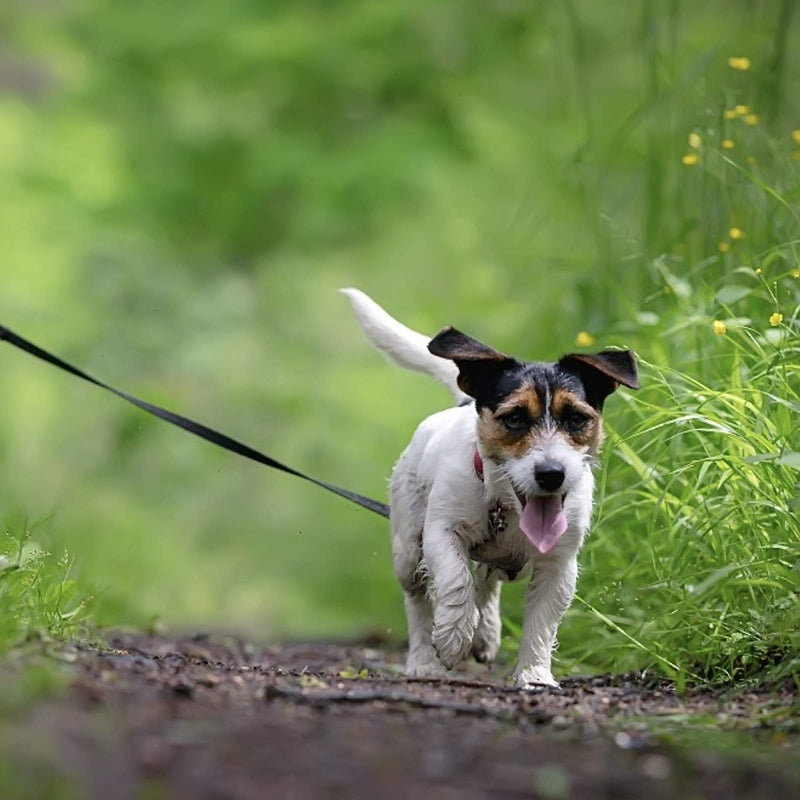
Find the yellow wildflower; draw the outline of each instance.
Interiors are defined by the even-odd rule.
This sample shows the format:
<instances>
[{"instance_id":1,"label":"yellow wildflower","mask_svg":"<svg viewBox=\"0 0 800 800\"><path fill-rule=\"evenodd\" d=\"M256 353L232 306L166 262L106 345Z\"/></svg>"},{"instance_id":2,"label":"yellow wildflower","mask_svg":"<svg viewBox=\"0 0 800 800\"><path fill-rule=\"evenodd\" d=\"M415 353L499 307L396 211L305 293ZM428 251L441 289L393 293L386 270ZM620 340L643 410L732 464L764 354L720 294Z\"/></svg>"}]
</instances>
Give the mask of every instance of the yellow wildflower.
<instances>
[{"instance_id":1,"label":"yellow wildflower","mask_svg":"<svg viewBox=\"0 0 800 800\"><path fill-rule=\"evenodd\" d=\"M744 238L745 234L740 228L736 227L731 227L729 231L729 235L732 240L740 240Z\"/></svg>"},{"instance_id":2,"label":"yellow wildflower","mask_svg":"<svg viewBox=\"0 0 800 800\"><path fill-rule=\"evenodd\" d=\"M735 147L735 143L733 140L729 139L724 139L721 143L723 149L732 149Z\"/></svg>"},{"instance_id":3,"label":"yellow wildflower","mask_svg":"<svg viewBox=\"0 0 800 800\"><path fill-rule=\"evenodd\" d=\"M749 106L741 104L735 106L735 110L736 114L741 116L745 115L749 113Z\"/></svg>"},{"instance_id":4,"label":"yellow wildflower","mask_svg":"<svg viewBox=\"0 0 800 800\"><path fill-rule=\"evenodd\" d=\"M783 315L779 312L774 312L769 318L769 322L771 326L775 327L779 325L783 320Z\"/></svg>"},{"instance_id":5,"label":"yellow wildflower","mask_svg":"<svg viewBox=\"0 0 800 800\"><path fill-rule=\"evenodd\" d=\"M580 331L577 335L575 341L576 346L581 347L587 347L592 346L595 342L595 338L591 334L586 331Z\"/></svg>"},{"instance_id":6,"label":"yellow wildflower","mask_svg":"<svg viewBox=\"0 0 800 800\"><path fill-rule=\"evenodd\" d=\"M745 57L729 57L727 62L730 67L736 70L741 71L745 71L751 68L751 62L749 58Z\"/></svg>"},{"instance_id":7,"label":"yellow wildflower","mask_svg":"<svg viewBox=\"0 0 800 800\"><path fill-rule=\"evenodd\" d=\"M800 129L795 129L797 130L792 131L792 137L794 141L798 144L800 144Z\"/></svg>"},{"instance_id":8,"label":"yellow wildflower","mask_svg":"<svg viewBox=\"0 0 800 800\"><path fill-rule=\"evenodd\" d=\"M725 109L723 113L724 113L724 118L730 120L737 118L737 112L735 107L731 109Z\"/></svg>"},{"instance_id":9,"label":"yellow wildflower","mask_svg":"<svg viewBox=\"0 0 800 800\"><path fill-rule=\"evenodd\" d=\"M727 253L730 249L730 245L727 241L722 241L718 243L718 251L721 253Z\"/></svg>"},{"instance_id":10,"label":"yellow wildflower","mask_svg":"<svg viewBox=\"0 0 800 800\"><path fill-rule=\"evenodd\" d=\"M760 268L756 268L755 270L755 274L759 277L762 273L762 269Z\"/></svg>"},{"instance_id":11,"label":"yellow wildflower","mask_svg":"<svg viewBox=\"0 0 800 800\"><path fill-rule=\"evenodd\" d=\"M687 166L691 166L695 165L699 163L699 156L695 153L688 153L683 156L681 160L683 164Z\"/></svg>"},{"instance_id":12,"label":"yellow wildflower","mask_svg":"<svg viewBox=\"0 0 800 800\"><path fill-rule=\"evenodd\" d=\"M716 336L723 336L727 331L727 327L725 323L719 320L714 320L712 325L713 331Z\"/></svg>"},{"instance_id":13,"label":"yellow wildflower","mask_svg":"<svg viewBox=\"0 0 800 800\"><path fill-rule=\"evenodd\" d=\"M793 269L790 274L792 278L799 279L800 279L800 269Z\"/></svg>"},{"instance_id":14,"label":"yellow wildflower","mask_svg":"<svg viewBox=\"0 0 800 800\"><path fill-rule=\"evenodd\" d=\"M757 161L756 157L752 155L748 155L746 159L747 163L751 165L753 165L757 163Z\"/></svg>"},{"instance_id":15,"label":"yellow wildflower","mask_svg":"<svg viewBox=\"0 0 800 800\"><path fill-rule=\"evenodd\" d=\"M758 115L754 114L747 114L744 119L747 124L753 126L758 125L759 121Z\"/></svg>"},{"instance_id":16,"label":"yellow wildflower","mask_svg":"<svg viewBox=\"0 0 800 800\"><path fill-rule=\"evenodd\" d=\"M800 161L800 150L794 150L792 154L792 159L795 160Z\"/></svg>"},{"instance_id":17,"label":"yellow wildflower","mask_svg":"<svg viewBox=\"0 0 800 800\"><path fill-rule=\"evenodd\" d=\"M695 132L691 132L688 137L688 142L691 147L698 150L701 146L702 141L700 135Z\"/></svg>"}]
</instances>

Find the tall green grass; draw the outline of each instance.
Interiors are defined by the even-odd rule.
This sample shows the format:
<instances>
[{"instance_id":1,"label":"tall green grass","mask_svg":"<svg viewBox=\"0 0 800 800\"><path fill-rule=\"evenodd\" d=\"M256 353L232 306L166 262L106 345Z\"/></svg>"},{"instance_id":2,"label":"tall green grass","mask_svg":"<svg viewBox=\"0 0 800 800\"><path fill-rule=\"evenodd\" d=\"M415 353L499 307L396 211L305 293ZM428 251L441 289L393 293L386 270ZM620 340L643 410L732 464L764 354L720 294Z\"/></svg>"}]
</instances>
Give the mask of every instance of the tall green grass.
<instances>
[{"instance_id":1,"label":"tall green grass","mask_svg":"<svg viewBox=\"0 0 800 800\"><path fill-rule=\"evenodd\" d=\"M604 339L633 343L641 357L643 391L616 397L623 410L613 411L602 471L596 525L583 554L579 597L563 627L560 655L564 666L579 671L589 666L607 670L655 668L679 680L706 680L717 683L780 677L800 672L800 263L798 259L800 175L800 131L764 132L757 108L743 108L741 89L730 89L716 102L710 97L700 123L683 132L688 143L683 150L664 147L663 153L683 152L676 190L689 223L673 231L671 245L648 261L637 260L641 284L650 288L639 308L629 308L629 320L601 332ZM626 285L620 271L607 275L609 292Z\"/></svg>"},{"instance_id":2,"label":"tall green grass","mask_svg":"<svg viewBox=\"0 0 800 800\"><path fill-rule=\"evenodd\" d=\"M743 327L721 345L734 351L728 379L690 376L680 371L647 366L643 373L648 385L639 397L628 397L629 414L623 429L612 431L602 481L605 491L596 529L583 556L582 600L573 612L570 657L608 669L637 668L650 664L672 675L727 682L777 669L781 673L797 668L800 649L800 522L798 518L798 435L800 338L787 335L779 348L771 347L755 329Z\"/></svg>"}]
</instances>

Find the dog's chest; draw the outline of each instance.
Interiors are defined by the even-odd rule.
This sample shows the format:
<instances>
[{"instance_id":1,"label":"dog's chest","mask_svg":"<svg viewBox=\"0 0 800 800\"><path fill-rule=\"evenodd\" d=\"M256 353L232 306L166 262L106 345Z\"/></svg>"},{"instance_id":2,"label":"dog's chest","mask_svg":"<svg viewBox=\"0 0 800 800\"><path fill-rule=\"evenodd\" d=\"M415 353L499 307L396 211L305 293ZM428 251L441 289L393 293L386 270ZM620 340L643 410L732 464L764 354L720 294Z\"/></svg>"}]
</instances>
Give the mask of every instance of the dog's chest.
<instances>
[{"instance_id":1,"label":"dog's chest","mask_svg":"<svg viewBox=\"0 0 800 800\"><path fill-rule=\"evenodd\" d=\"M482 537L472 541L469 550L470 559L489 565L506 572L511 580L522 570L527 560L527 556L521 542L518 524L518 513L496 500L488 508L485 522L480 526Z\"/></svg>"}]
</instances>

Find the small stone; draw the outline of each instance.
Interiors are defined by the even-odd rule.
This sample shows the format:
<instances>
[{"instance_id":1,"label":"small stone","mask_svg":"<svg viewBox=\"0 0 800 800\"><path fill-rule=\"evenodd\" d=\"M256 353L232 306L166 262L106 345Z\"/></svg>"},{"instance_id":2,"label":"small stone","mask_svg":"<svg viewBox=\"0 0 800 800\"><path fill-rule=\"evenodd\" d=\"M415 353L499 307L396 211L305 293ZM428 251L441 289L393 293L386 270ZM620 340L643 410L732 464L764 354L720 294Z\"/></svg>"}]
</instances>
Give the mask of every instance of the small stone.
<instances>
[{"instance_id":1,"label":"small stone","mask_svg":"<svg viewBox=\"0 0 800 800\"><path fill-rule=\"evenodd\" d=\"M191 698L194 692L194 685L190 680L183 676L179 676L171 687L175 694L182 697Z\"/></svg>"}]
</instances>

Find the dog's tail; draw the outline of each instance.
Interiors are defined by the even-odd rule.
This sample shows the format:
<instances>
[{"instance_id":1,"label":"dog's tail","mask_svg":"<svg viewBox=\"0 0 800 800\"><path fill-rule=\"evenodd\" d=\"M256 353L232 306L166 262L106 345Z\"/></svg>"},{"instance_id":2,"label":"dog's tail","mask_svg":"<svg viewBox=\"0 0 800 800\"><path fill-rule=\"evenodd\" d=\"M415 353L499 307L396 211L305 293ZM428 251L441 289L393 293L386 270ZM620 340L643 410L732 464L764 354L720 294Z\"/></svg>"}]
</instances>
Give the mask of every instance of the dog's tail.
<instances>
[{"instance_id":1,"label":"dog's tail","mask_svg":"<svg viewBox=\"0 0 800 800\"><path fill-rule=\"evenodd\" d=\"M361 327L372 344L392 361L404 368L424 373L431 376L442 383L449 389L457 403L469 401L469 397L459 389L457 384L458 370L453 362L430 353L427 348L430 338L405 326L389 315L386 311L360 290L353 288L345 288L340 291L348 297Z\"/></svg>"}]
</instances>

